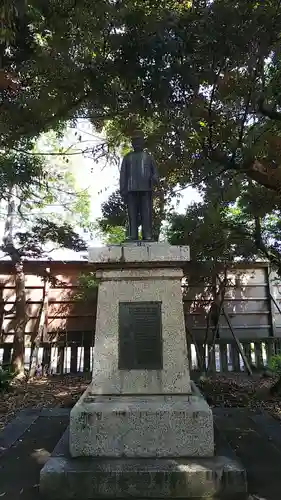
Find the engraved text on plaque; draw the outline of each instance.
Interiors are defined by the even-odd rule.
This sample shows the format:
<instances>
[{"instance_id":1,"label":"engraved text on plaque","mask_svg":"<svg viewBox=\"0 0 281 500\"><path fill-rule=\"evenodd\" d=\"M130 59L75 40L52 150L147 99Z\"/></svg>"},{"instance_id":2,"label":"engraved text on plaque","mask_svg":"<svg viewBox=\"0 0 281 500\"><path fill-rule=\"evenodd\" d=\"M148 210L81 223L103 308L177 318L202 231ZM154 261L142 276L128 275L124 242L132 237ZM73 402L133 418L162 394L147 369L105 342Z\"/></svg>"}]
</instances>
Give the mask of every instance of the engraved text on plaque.
<instances>
[{"instance_id":1,"label":"engraved text on plaque","mask_svg":"<svg viewBox=\"0 0 281 500\"><path fill-rule=\"evenodd\" d=\"M124 370L131 370L135 369L142 370L161 370L163 367L162 342L161 302L119 302L119 369Z\"/></svg>"}]
</instances>

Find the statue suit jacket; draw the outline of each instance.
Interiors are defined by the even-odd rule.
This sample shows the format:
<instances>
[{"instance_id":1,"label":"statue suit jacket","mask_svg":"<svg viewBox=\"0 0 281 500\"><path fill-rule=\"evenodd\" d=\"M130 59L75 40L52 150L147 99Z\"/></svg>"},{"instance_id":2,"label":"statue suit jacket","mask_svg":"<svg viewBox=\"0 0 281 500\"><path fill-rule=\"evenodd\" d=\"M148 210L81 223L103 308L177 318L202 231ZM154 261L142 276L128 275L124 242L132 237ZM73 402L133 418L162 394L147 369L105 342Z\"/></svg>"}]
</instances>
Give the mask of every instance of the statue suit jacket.
<instances>
[{"instance_id":1,"label":"statue suit jacket","mask_svg":"<svg viewBox=\"0 0 281 500\"><path fill-rule=\"evenodd\" d=\"M123 158L120 174L120 191L121 195L125 195L131 192L148 191L152 191L153 185L158 181L158 175L154 161L150 154L145 151L135 152L134 151L129 153Z\"/></svg>"}]
</instances>

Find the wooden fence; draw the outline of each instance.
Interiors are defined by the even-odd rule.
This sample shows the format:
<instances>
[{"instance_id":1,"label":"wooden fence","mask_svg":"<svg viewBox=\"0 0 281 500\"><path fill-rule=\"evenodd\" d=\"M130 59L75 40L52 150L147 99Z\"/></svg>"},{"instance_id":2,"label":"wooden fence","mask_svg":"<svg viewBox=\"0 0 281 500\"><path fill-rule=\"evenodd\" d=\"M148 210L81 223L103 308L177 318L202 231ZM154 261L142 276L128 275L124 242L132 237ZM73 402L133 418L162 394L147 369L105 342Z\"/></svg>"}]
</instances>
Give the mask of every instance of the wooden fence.
<instances>
[{"instance_id":1,"label":"wooden fence","mask_svg":"<svg viewBox=\"0 0 281 500\"><path fill-rule=\"evenodd\" d=\"M82 301L78 298L79 286L79 275L96 271L95 265L84 261L74 261L64 263L60 261L28 261L24 266L26 280L27 310L27 320L25 336L26 356L25 362L27 369L30 363L31 346L37 345L36 361L38 372L61 373L91 371L93 365L96 305L96 297L94 293L90 301ZM231 329L223 314L219 319L218 339L207 361L210 371L239 371L244 370L243 362L233 340L233 332L242 345L244 354L258 368L267 366L273 354L280 351L281 329L281 283L265 262L238 263L229 267L224 307L231 324ZM199 365L197 353L202 357L203 342L206 332L206 319L211 297L210 287L206 285L206 265L191 263L187 263L185 271L186 281L183 291L183 301L189 350L189 357L191 369L198 369ZM0 364L6 364L10 361L15 323L15 284L11 262L0 262ZM219 267L214 279L220 272Z\"/></svg>"},{"instance_id":2,"label":"wooden fence","mask_svg":"<svg viewBox=\"0 0 281 500\"><path fill-rule=\"evenodd\" d=\"M40 346L38 356L38 360L36 372L38 375L45 374L87 373L92 371L94 360L94 346L83 346L73 343L69 345L60 344L60 345L48 343ZM208 354L208 346L206 346L205 355L206 364L210 373L245 372L245 367L241 355L238 351L235 343L219 340L215 345L210 354ZM269 366L272 356L281 353L281 343L280 339L263 339L253 342L241 342L243 351L250 362L257 370L261 370ZM203 344L199 342L196 346L192 343L188 343L188 350L189 364L191 371L195 371L200 370L200 362L196 353L204 354L204 348ZM12 352L12 344L0 344L0 365L4 365L9 364ZM31 348L25 348L25 366L28 371L31 359Z\"/></svg>"},{"instance_id":3,"label":"wooden fence","mask_svg":"<svg viewBox=\"0 0 281 500\"><path fill-rule=\"evenodd\" d=\"M66 341L79 341L82 333L93 336L95 328L96 296L86 303L78 299L79 285L79 274L87 274L96 270L94 265L84 261L63 263L59 262L30 261L25 263L27 305L26 344L28 348L38 330L42 331L43 342ZM239 263L229 269L224 305L235 334L241 340L256 340L270 337L281 338L281 282L265 263L258 262L249 264ZM184 288L183 302L187 329L199 340L204 340L206 329L206 318L211 298L211 289L206 284L206 268L200 264L188 263L185 270L186 276L186 284ZM15 323L15 312L13 308L15 301L15 286L11 262L0 262L0 342L12 343ZM220 315L219 338L231 341L232 334L224 316ZM46 270L53 281L46 281Z\"/></svg>"}]
</instances>

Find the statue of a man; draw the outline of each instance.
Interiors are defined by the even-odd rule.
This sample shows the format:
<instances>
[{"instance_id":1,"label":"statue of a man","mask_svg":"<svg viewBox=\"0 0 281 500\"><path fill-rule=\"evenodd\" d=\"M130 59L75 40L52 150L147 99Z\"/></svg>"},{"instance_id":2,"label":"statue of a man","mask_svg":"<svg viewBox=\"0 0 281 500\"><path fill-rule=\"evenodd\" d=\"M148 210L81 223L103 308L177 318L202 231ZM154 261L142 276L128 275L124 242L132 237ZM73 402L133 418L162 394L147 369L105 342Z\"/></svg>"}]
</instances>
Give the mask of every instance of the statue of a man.
<instances>
[{"instance_id":1,"label":"statue of a man","mask_svg":"<svg viewBox=\"0 0 281 500\"><path fill-rule=\"evenodd\" d=\"M152 194L153 186L158 183L158 175L154 161L150 154L144 150L144 137L142 132L136 132L131 139L133 151L128 153L123 159L121 167L120 178L120 192L127 206L129 223L129 230L128 239L132 241L138 240L138 228L140 224L142 228L142 239L145 241L152 241Z\"/></svg>"}]
</instances>

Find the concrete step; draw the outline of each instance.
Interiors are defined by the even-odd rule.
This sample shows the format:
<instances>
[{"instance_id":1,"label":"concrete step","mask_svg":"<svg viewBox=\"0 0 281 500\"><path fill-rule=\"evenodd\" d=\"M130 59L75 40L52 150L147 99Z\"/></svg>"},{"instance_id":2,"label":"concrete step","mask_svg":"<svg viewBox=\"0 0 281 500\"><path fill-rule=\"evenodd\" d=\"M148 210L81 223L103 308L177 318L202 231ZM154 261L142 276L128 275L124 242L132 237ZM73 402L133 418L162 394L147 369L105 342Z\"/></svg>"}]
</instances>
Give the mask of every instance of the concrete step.
<instances>
[{"instance_id":1,"label":"concrete step","mask_svg":"<svg viewBox=\"0 0 281 500\"><path fill-rule=\"evenodd\" d=\"M72 458L69 454L69 431L67 430L62 437L50 458L41 471L40 478L40 493L44 498L66 500L77 498L85 499L99 498L103 499L120 498L194 498L246 499L247 495L247 480L245 470L235 458L231 449L216 430L216 443L217 455L211 458L159 458L141 459L119 458L115 459L87 458Z\"/></svg>"}]
</instances>

